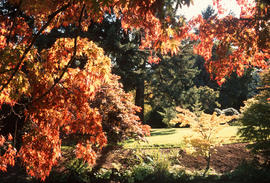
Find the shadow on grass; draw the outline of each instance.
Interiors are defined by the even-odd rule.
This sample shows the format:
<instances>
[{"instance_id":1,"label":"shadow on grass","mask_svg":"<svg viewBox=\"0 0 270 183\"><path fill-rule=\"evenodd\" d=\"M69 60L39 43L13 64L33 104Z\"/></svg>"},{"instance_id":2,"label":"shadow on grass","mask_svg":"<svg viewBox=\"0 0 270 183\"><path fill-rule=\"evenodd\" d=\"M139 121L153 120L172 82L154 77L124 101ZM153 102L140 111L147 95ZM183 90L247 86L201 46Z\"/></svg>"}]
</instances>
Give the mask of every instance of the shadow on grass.
<instances>
[{"instance_id":1,"label":"shadow on grass","mask_svg":"<svg viewBox=\"0 0 270 183\"><path fill-rule=\"evenodd\" d=\"M174 129L165 129L161 131L157 130L155 130L151 131L151 136L155 136L166 135L171 135L176 133L176 130Z\"/></svg>"}]
</instances>

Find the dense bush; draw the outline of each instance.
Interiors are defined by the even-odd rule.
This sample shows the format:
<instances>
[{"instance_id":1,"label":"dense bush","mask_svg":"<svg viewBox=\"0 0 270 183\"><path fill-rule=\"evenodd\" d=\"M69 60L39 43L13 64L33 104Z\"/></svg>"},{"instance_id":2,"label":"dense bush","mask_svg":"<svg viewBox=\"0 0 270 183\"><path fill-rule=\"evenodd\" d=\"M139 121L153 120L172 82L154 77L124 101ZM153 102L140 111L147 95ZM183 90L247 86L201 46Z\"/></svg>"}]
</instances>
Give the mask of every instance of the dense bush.
<instances>
[{"instance_id":1,"label":"dense bush","mask_svg":"<svg viewBox=\"0 0 270 183\"><path fill-rule=\"evenodd\" d=\"M169 107L167 108L163 108L163 110L162 111L158 111L159 115L160 114L162 118L162 123L167 127L173 127L175 126L171 125L170 121L174 118L175 118L177 113L175 109L175 107Z\"/></svg>"},{"instance_id":2,"label":"dense bush","mask_svg":"<svg viewBox=\"0 0 270 183\"><path fill-rule=\"evenodd\" d=\"M135 106L130 95L124 91L122 85L118 81L119 77L115 75L111 75L111 82L105 83L97 93L95 99L91 104L91 108L92 107L98 108L100 113L102 116L102 129L106 132L108 143L116 143L124 140L129 138L133 138L142 139L148 132L149 134L150 127L146 125L142 125L139 118L136 114L137 111L141 111L139 107Z\"/></svg>"},{"instance_id":3,"label":"dense bush","mask_svg":"<svg viewBox=\"0 0 270 183\"><path fill-rule=\"evenodd\" d=\"M224 175L220 178L227 181L228 182L234 181L232 182L251 183L256 183L254 182L262 183L266 183L270 182L270 169L259 165L258 162L254 162L248 163L249 162L244 162L239 166L234 170L234 171Z\"/></svg>"},{"instance_id":4,"label":"dense bush","mask_svg":"<svg viewBox=\"0 0 270 183\"><path fill-rule=\"evenodd\" d=\"M165 128L170 127L165 123L164 123L163 119L166 118L166 117L161 114L165 114L165 111L163 107L158 107L160 106L153 108L147 115L147 124L151 126L153 128Z\"/></svg>"},{"instance_id":5,"label":"dense bush","mask_svg":"<svg viewBox=\"0 0 270 183\"><path fill-rule=\"evenodd\" d=\"M269 69L263 73L262 80L262 84L265 86L261 88L261 92L255 97L246 101L245 106L241 109L242 113L240 120L242 127L239 131L239 133L245 140L253 142L248 146L255 152L261 152L268 157L269 161L270 153L270 97L270 71Z\"/></svg>"}]
</instances>

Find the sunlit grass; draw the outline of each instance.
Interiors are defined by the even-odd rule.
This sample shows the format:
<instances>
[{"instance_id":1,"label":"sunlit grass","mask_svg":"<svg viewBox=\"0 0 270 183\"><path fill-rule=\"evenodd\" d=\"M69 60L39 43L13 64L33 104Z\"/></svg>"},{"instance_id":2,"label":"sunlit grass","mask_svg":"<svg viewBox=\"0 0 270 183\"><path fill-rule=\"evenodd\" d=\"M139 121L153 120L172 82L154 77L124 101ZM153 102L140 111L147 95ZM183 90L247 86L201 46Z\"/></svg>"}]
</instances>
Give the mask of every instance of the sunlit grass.
<instances>
[{"instance_id":1,"label":"sunlit grass","mask_svg":"<svg viewBox=\"0 0 270 183\"><path fill-rule=\"evenodd\" d=\"M157 147L161 148L178 147L182 147L183 145L183 140L184 136L195 135L190 128L162 128L160 129L152 129L151 132L151 136L146 138L148 142L140 142L132 140L125 142L124 147L129 148L153 148ZM239 141L239 139L237 136L237 131L238 127L236 126L227 126L229 127L225 127L217 134L218 138L220 138L224 139L224 144L233 143Z\"/></svg>"}]
</instances>

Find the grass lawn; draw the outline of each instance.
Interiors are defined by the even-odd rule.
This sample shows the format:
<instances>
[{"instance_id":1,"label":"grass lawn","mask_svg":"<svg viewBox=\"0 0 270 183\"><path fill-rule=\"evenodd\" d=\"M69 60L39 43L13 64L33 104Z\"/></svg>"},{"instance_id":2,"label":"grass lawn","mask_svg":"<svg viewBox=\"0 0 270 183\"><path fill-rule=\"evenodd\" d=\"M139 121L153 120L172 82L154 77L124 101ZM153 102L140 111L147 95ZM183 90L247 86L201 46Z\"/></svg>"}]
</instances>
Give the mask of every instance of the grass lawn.
<instances>
[{"instance_id":1,"label":"grass lawn","mask_svg":"<svg viewBox=\"0 0 270 183\"><path fill-rule=\"evenodd\" d=\"M139 142L132 140L127 141L124 145L124 147L129 148L153 148L157 147L161 148L178 147L182 147L183 144L182 141L185 135L186 136L192 135L192 133L195 133L189 128L162 128L158 129L151 129L151 136L146 138L148 142ZM224 139L224 143L232 143L237 141L237 131L238 127L236 126L228 126L223 129L218 133L218 137L222 138Z\"/></svg>"}]
</instances>

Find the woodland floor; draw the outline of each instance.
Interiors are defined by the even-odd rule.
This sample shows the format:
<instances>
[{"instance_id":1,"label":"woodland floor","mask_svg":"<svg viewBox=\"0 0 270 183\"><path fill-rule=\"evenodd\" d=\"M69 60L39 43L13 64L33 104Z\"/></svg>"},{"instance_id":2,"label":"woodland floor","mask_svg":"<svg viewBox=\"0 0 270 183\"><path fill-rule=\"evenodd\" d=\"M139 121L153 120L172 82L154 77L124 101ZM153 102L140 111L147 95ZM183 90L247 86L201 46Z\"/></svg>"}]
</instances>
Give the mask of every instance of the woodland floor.
<instances>
[{"instance_id":1,"label":"woodland floor","mask_svg":"<svg viewBox=\"0 0 270 183\"><path fill-rule=\"evenodd\" d=\"M236 143L234 144L227 144L217 148L217 153L212 156L211 163L211 168L218 174L222 174L227 173L232 171L243 162L250 162L254 160L254 159L258 161L262 161L262 158L253 154L247 150L244 143ZM192 172L196 171L205 170L206 161L201 157L194 157L187 154L179 148L172 148L170 149L158 149L164 154L169 153L173 150L178 151L179 155L177 157L175 166ZM115 164L121 164L121 169L129 165L128 158L134 156L135 149L129 149L115 148L109 152L104 160L105 163L101 167L108 169L115 168ZM10 183L15 182L22 182L27 179L21 168L10 168L7 173L0 173L0 182L6 182ZM146 149L141 151L147 151Z\"/></svg>"},{"instance_id":2,"label":"woodland floor","mask_svg":"<svg viewBox=\"0 0 270 183\"><path fill-rule=\"evenodd\" d=\"M246 149L246 143L236 143L234 144L228 144L221 146L217 148L217 153L212 156L211 161L211 168L215 170L215 172L222 174L232 171L242 163L245 162L250 162L254 160L263 161L261 157L253 154ZM181 167L185 168L187 170L193 171L200 170L204 170L206 165L206 160L202 157L194 157L186 153L179 148L176 149L179 150L179 156L177 156L178 160L177 164ZM114 168L113 164L114 165L120 162L124 167L125 165L126 157L132 156L134 150L130 149L116 149L111 151L106 159L105 164L102 165L102 167L107 169ZM168 155L172 150L176 150L174 147L169 149L159 149L163 154L167 153Z\"/></svg>"}]
</instances>

